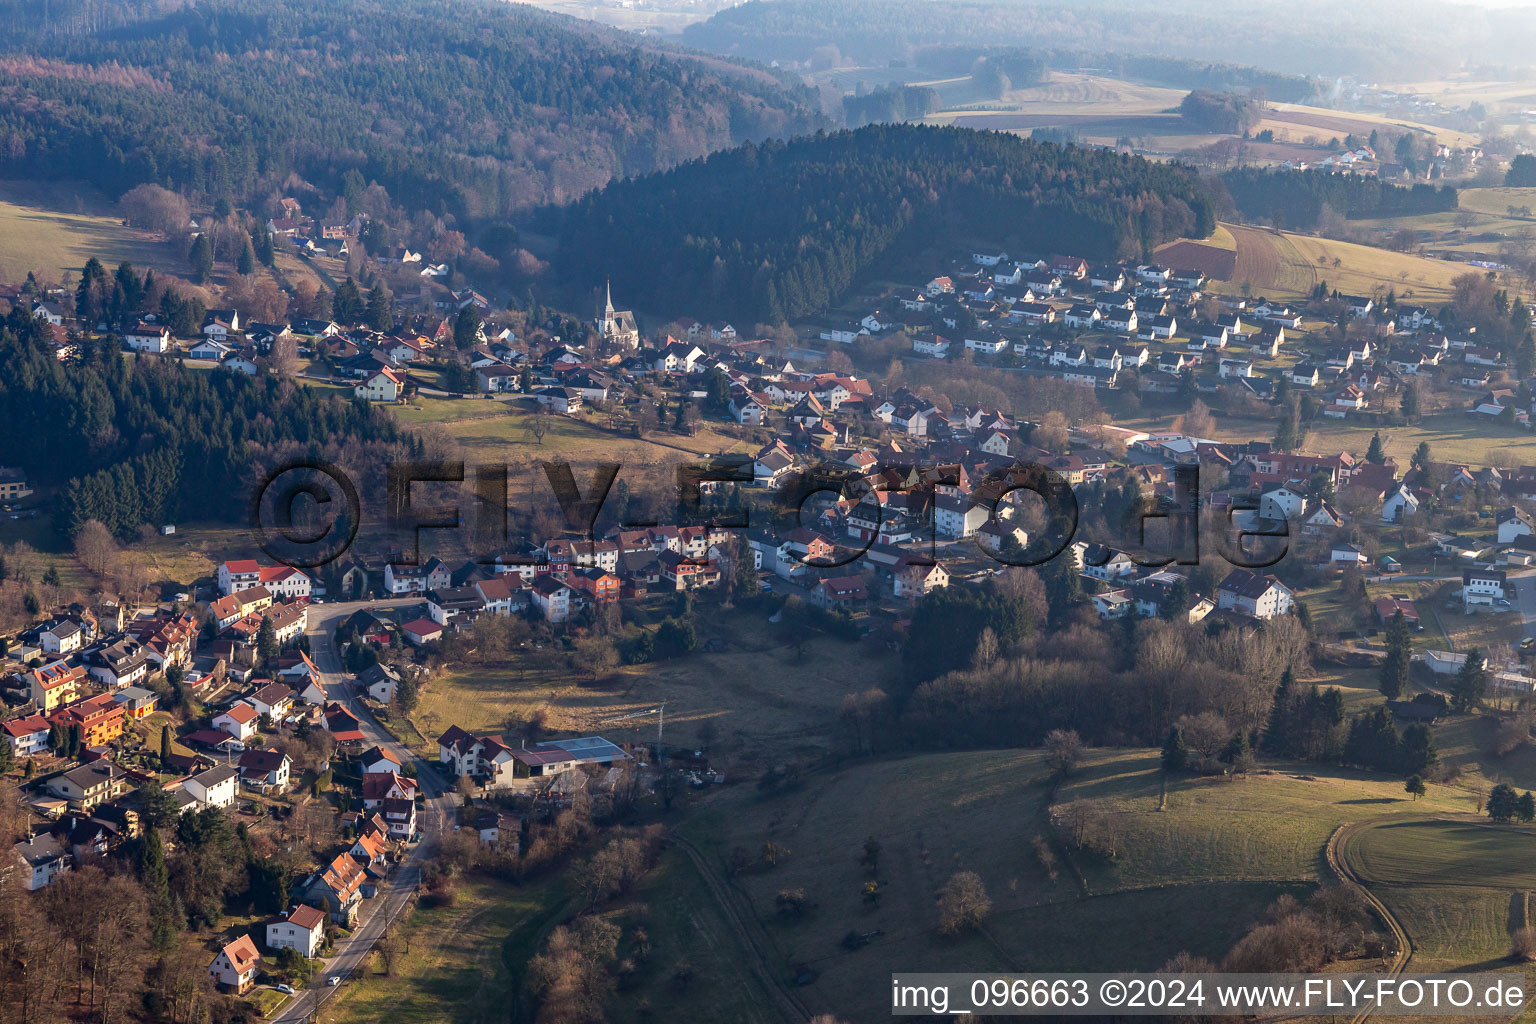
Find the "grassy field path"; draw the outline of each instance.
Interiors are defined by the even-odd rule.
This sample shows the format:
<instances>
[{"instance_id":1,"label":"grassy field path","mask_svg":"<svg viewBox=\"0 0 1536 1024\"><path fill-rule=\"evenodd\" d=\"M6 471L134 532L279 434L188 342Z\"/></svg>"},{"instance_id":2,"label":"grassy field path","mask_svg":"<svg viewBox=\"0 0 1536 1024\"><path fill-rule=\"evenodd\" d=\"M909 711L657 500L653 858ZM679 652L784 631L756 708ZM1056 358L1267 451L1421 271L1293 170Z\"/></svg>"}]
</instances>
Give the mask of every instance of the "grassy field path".
<instances>
[{"instance_id":1,"label":"grassy field path","mask_svg":"<svg viewBox=\"0 0 1536 1024\"><path fill-rule=\"evenodd\" d=\"M1402 974L1412 956L1412 943L1406 931L1387 905L1370 890L1355 872L1348 859L1348 845L1351 839L1362 830L1372 827L1375 823L1346 823L1338 827L1330 837L1325 852L1328 863L1344 885L1358 892L1372 908L1393 936L1393 958L1387 972L1388 977L1395 978ZM1362 1024L1376 1008L1371 1004L1351 1018L1351 1024Z\"/></svg>"},{"instance_id":2,"label":"grassy field path","mask_svg":"<svg viewBox=\"0 0 1536 1024\"><path fill-rule=\"evenodd\" d=\"M720 878L708 858L689 841L674 833L671 838L685 853L704 882L736 937L742 950L750 956L752 969L786 1020L798 1024L810 1020L810 1014L804 1005L783 981L778 972L767 960L763 953L763 947L754 929L760 927L754 915L744 916L739 912L724 880Z\"/></svg>"}]
</instances>

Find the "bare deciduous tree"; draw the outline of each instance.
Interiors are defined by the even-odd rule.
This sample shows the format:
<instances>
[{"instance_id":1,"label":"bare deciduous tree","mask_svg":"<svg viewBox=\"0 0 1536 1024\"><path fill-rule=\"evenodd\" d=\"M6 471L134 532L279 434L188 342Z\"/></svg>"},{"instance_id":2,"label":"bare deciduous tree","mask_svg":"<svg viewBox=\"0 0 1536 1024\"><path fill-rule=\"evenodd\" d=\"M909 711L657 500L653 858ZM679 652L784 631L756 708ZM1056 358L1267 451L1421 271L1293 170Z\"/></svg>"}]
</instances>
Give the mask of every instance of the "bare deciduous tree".
<instances>
[{"instance_id":1,"label":"bare deciduous tree","mask_svg":"<svg viewBox=\"0 0 1536 1024\"><path fill-rule=\"evenodd\" d=\"M939 930L942 934L951 935L979 928L990 911L991 903L981 877L974 872L962 871L952 875L940 891L938 899L939 919Z\"/></svg>"}]
</instances>

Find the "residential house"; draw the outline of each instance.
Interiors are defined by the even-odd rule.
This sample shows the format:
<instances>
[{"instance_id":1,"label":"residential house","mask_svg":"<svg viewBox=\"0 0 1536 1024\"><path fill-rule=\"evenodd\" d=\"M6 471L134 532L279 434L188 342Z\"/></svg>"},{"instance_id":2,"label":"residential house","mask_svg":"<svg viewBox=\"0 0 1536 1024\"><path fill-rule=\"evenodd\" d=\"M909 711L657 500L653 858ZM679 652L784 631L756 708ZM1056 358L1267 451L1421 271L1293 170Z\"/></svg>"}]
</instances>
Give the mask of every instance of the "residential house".
<instances>
[{"instance_id":1,"label":"residential house","mask_svg":"<svg viewBox=\"0 0 1536 1024\"><path fill-rule=\"evenodd\" d=\"M898 599L917 600L933 590L949 585L949 571L940 563L924 564L917 562L910 562L896 570L894 577L894 594Z\"/></svg>"},{"instance_id":2,"label":"residential house","mask_svg":"<svg viewBox=\"0 0 1536 1024\"><path fill-rule=\"evenodd\" d=\"M49 793L68 802L72 811L89 811L99 805L116 799L129 790L126 776L118 766L110 760L103 758L79 766L47 780L44 786Z\"/></svg>"},{"instance_id":3,"label":"residential house","mask_svg":"<svg viewBox=\"0 0 1536 1024\"><path fill-rule=\"evenodd\" d=\"M28 872L25 881L26 888L31 892L45 887L70 870L72 863L71 852L60 838L50 833L43 833L30 839L15 844L12 848L14 857Z\"/></svg>"},{"instance_id":4,"label":"residential house","mask_svg":"<svg viewBox=\"0 0 1536 1024\"><path fill-rule=\"evenodd\" d=\"M355 925L362 896L362 886L367 876L365 867L348 852L342 851L321 870L311 877L303 888L308 899L325 907L331 919L337 923L349 928Z\"/></svg>"},{"instance_id":5,"label":"residential house","mask_svg":"<svg viewBox=\"0 0 1536 1024\"><path fill-rule=\"evenodd\" d=\"M182 781L181 788L204 806L211 807L228 808L234 805L238 790L239 770L231 765L215 765Z\"/></svg>"},{"instance_id":6,"label":"residential house","mask_svg":"<svg viewBox=\"0 0 1536 1024\"><path fill-rule=\"evenodd\" d=\"M1497 539L1500 544L1511 544L1518 537L1532 535L1532 521L1530 515L1516 506L1509 506L1497 513Z\"/></svg>"},{"instance_id":7,"label":"residential house","mask_svg":"<svg viewBox=\"0 0 1536 1024\"><path fill-rule=\"evenodd\" d=\"M266 927L266 945L272 950L293 949L305 958L312 959L316 957L324 945L326 913L314 907L300 904L293 907L288 914L268 923Z\"/></svg>"},{"instance_id":8,"label":"residential house","mask_svg":"<svg viewBox=\"0 0 1536 1024\"><path fill-rule=\"evenodd\" d=\"M0 725L0 729L6 742L10 746L13 757L18 763L24 759L47 750L47 743L51 723L44 716L35 714L8 721Z\"/></svg>"},{"instance_id":9,"label":"residential house","mask_svg":"<svg viewBox=\"0 0 1536 1024\"><path fill-rule=\"evenodd\" d=\"M1217 591L1217 607L1242 613L1260 619L1270 619L1290 612L1294 604L1294 593L1273 575L1262 575L1243 569L1233 569L1219 585Z\"/></svg>"},{"instance_id":10,"label":"residential house","mask_svg":"<svg viewBox=\"0 0 1536 1024\"><path fill-rule=\"evenodd\" d=\"M259 792L281 794L287 790L290 778L291 758L275 749L247 749L241 753L239 761L241 785Z\"/></svg>"},{"instance_id":11,"label":"residential house","mask_svg":"<svg viewBox=\"0 0 1536 1024\"><path fill-rule=\"evenodd\" d=\"M1491 607L1497 604L1502 605L1508 603L1506 596L1507 576L1503 570L1480 569L1469 568L1463 569L1461 595L1465 611L1470 614L1478 607Z\"/></svg>"},{"instance_id":12,"label":"residential house","mask_svg":"<svg viewBox=\"0 0 1536 1024\"><path fill-rule=\"evenodd\" d=\"M212 727L229 735L243 743L257 734L260 714L253 706L245 701L238 701L212 719Z\"/></svg>"},{"instance_id":13,"label":"residential house","mask_svg":"<svg viewBox=\"0 0 1536 1024\"><path fill-rule=\"evenodd\" d=\"M380 402L398 402L404 394L406 384L404 376L398 371L390 367L384 366L379 368L363 381L354 387L355 396L369 401Z\"/></svg>"}]
</instances>

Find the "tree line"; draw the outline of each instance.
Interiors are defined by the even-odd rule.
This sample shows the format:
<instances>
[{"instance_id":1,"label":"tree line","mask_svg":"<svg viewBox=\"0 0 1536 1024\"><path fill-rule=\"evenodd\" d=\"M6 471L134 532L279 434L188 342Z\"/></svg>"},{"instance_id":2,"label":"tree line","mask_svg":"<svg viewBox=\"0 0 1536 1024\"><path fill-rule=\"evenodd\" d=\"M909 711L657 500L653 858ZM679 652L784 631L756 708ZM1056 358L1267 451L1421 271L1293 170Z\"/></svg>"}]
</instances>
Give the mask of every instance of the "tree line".
<instances>
[{"instance_id":1,"label":"tree line","mask_svg":"<svg viewBox=\"0 0 1536 1024\"><path fill-rule=\"evenodd\" d=\"M1163 242L1181 236L1205 237L1214 229L1214 210L1205 190L1190 169L1101 150L1037 143L1002 134L951 128L885 124L788 141L749 144L657 174L613 183L569 207L543 211L542 226L560 237L554 267L567 278L597 280L611 276L615 290L646 295L656 311L775 323L821 311L878 262L898 260L909 248L959 245L978 237L1037 250L1058 249L1096 258L1145 254Z\"/></svg>"},{"instance_id":2,"label":"tree line","mask_svg":"<svg viewBox=\"0 0 1536 1024\"><path fill-rule=\"evenodd\" d=\"M1249 221L1268 221L1278 227L1307 230L1315 227L1325 206L1346 217L1355 219L1406 216L1454 210L1459 202L1455 187L1424 184L1396 186L1373 177L1330 173L1321 169L1289 170L1241 167L1227 171L1220 178L1240 214Z\"/></svg>"}]
</instances>

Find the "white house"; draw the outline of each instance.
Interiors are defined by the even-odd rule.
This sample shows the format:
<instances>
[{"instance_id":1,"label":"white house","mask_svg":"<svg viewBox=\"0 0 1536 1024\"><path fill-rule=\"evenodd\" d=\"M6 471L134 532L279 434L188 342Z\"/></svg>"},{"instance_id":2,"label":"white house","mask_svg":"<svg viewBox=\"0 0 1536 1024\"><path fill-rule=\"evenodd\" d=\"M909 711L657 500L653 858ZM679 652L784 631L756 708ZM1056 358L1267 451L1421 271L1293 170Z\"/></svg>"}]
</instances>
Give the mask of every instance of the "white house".
<instances>
[{"instance_id":1,"label":"white house","mask_svg":"<svg viewBox=\"0 0 1536 1024\"><path fill-rule=\"evenodd\" d=\"M1510 544L1518 537L1532 534L1532 524L1530 516L1518 507L1510 506L1499 512L1497 517L1498 539L1499 544Z\"/></svg>"},{"instance_id":2,"label":"white house","mask_svg":"<svg viewBox=\"0 0 1536 1024\"><path fill-rule=\"evenodd\" d=\"M266 945L273 950L293 949L306 958L314 958L323 946L326 916L324 912L308 905L301 904L294 907L287 915L267 924Z\"/></svg>"},{"instance_id":3,"label":"white house","mask_svg":"<svg viewBox=\"0 0 1536 1024\"><path fill-rule=\"evenodd\" d=\"M1305 496L1282 486L1274 488L1261 495L1258 510L1261 518L1276 520L1288 520L1299 515L1306 506Z\"/></svg>"},{"instance_id":4,"label":"white house","mask_svg":"<svg viewBox=\"0 0 1536 1024\"><path fill-rule=\"evenodd\" d=\"M1290 612L1294 604L1294 593L1273 575L1261 575L1242 569L1235 569L1219 584L1217 595L1217 608L1237 611L1259 619L1270 619Z\"/></svg>"},{"instance_id":5,"label":"white house","mask_svg":"<svg viewBox=\"0 0 1536 1024\"><path fill-rule=\"evenodd\" d=\"M399 372L389 367L381 367L373 375L354 387L354 395L369 401L384 402L397 402L403 394L405 386L404 379Z\"/></svg>"},{"instance_id":6,"label":"white house","mask_svg":"<svg viewBox=\"0 0 1536 1024\"><path fill-rule=\"evenodd\" d=\"M127 347L135 351L158 354L166 352L172 347L171 331L165 325L155 324L147 324L141 322L126 330L123 335L123 340Z\"/></svg>"},{"instance_id":7,"label":"white house","mask_svg":"<svg viewBox=\"0 0 1536 1024\"><path fill-rule=\"evenodd\" d=\"M257 733L257 724L259 717L259 712L249 704L243 701L239 701L211 720L213 728L225 732L243 743Z\"/></svg>"},{"instance_id":8,"label":"white house","mask_svg":"<svg viewBox=\"0 0 1536 1024\"><path fill-rule=\"evenodd\" d=\"M228 765L217 765L187 779L182 782L181 787L201 804L207 806L226 808L233 806L237 795L239 773L237 769Z\"/></svg>"},{"instance_id":9,"label":"white house","mask_svg":"<svg viewBox=\"0 0 1536 1024\"><path fill-rule=\"evenodd\" d=\"M1475 606L1492 606L1497 602L1505 601L1506 572L1499 570L1464 569L1462 575L1462 584L1461 593L1465 609L1470 612Z\"/></svg>"},{"instance_id":10,"label":"white house","mask_svg":"<svg viewBox=\"0 0 1536 1024\"><path fill-rule=\"evenodd\" d=\"M252 988L261 969L262 958L249 934L241 936L223 947L210 964L208 970L210 976L221 988L241 995Z\"/></svg>"},{"instance_id":11,"label":"white house","mask_svg":"<svg viewBox=\"0 0 1536 1024\"><path fill-rule=\"evenodd\" d=\"M1415 514L1418 510L1420 503L1417 497L1403 484L1399 484L1394 488L1387 492L1383 499L1381 515L1382 521L1391 523L1400 522L1406 517Z\"/></svg>"},{"instance_id":12,"label":"white house","mask_svg":"<svg viewBox=\"0 0 1536 1024\"><path fill-rule=\"evenodd\" d=\"M14 857L29 870L25 885L30 892L46 887L69 870L71 865L71 853L55 835L44 833L29 840L15 844L13 851Z\"/></svg>"}]
</instances>

